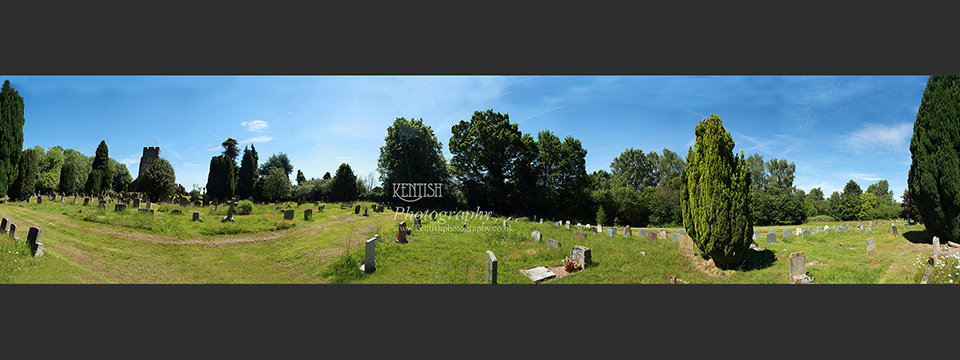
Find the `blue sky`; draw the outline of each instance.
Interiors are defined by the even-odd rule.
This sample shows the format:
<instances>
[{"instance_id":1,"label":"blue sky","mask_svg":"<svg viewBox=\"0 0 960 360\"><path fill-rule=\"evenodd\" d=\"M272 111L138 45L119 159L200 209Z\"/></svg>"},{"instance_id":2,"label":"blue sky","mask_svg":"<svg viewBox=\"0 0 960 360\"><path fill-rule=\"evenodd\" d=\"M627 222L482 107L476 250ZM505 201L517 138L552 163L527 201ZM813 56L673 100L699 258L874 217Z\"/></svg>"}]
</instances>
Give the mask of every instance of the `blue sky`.
<instances>
[{"instance_id":1,"label":"blue sky","mask_svg":"<svg viewBox=\"0 0 960 360\"><path fill-rule=\"evenodd\" d=\"M820 186L828 196L853 179L863 188L885 178L898 199L903 192L910 163L909 143L927 76L810 76L534 76L401 76L3 76L19 91L25 103L24 149L38 145L46 149L58 145L92 155L101 140L106 140L112 158L126 164L135 177L143 146L161 146L161 156L173 163L178 181L188 189L205 185L210 159L222 151L219 143L231 136L243 146L254 143L262 163L272 154L287 153L296 170L302 170L307 178L324 176L346 161L361 178L374 172L387 127L398 117L420 118L435 131L449 161L448 145L451 127L460 120L468 120L474 111L491 109L508 115L521 131L534 136L545 128L561 138L569 135L580 140L587 151L587 172L608 169L611 161L628 147L660 152L665 147L684 157L695 140L694 127L703 118L717 113L736 142L735 151L787 160L796 164L795 185L806 191Z\"/></svg>"}]
</instances>

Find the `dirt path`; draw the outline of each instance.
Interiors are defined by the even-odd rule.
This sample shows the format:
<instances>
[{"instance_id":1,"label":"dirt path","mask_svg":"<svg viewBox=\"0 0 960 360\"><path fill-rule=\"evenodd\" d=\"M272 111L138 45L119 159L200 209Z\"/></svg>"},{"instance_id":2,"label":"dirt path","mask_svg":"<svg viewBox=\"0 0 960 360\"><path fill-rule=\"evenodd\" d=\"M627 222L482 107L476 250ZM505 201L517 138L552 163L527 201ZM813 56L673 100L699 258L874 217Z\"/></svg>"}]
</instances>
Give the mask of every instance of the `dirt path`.
<instances>
[{"instance_id":1,"label":"dirt path","mask_svg":"<svg viewBox=\"0 0 960 360\"><path fill-rule=\"evenodd\" d=\"M137 241L163 245L190 246L200 245L209 246L219 246L241 244L276 240L288 236L303 236L335 225L357 221L364 219L351 216L345 216L337 220L320 224L310 224L303 226L297 226L291 229L241 234L210 239L197 238L186 240L169 240L172 236L144 233L136 230L123 228L115 229L96 226L84 226L72 223L67 215L60 215L41 213L21 207L20 211L55 222L59 224L80 230ZM31 226L36 226L38 224L17 220L23 224L18 224L18 229L27 229ZM370 218L386 217L390 214L371 215ZM0 217L11 217L0 212ZM367 228L374 224L369 224L363 227ZM386 221L382 220L375 223Z\"/></svg>"}]
</instances>

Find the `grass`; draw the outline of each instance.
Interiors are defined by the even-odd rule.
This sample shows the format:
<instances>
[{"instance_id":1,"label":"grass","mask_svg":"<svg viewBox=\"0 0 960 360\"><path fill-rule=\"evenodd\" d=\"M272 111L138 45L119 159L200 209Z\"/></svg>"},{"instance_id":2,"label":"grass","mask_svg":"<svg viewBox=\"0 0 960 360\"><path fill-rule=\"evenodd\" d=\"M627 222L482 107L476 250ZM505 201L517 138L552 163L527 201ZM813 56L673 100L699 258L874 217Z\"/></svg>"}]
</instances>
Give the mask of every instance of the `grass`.
<instances>
[{"instance_id":1,"label":"grass","mask_svg":"<svg viewBox=\"0 0 960 360\"><path fill-rule=\"evenodd\" d=\"M559 266L574 244L591 248L594 263L585 269L544 283L557 284L663 284L668 274L694 284L787 284L789 276L788 254L800 251L806 253L807 273L819 284L863 284L918 283L926 267L916 265L919 258L931 255L928 236L922 226L897 226L903 236L894 237L887 226L876 225L870 234L856 231L784 238L782 230L844 224L837 222L759 228L761 252L749 251L745 269L723 271L708 267L702 259L682 256L673 240L650 241L638 236L624 237L622 232L611 239L602 233L579 238L575 227L570 230L552 224L510 220L506 229L502 225L503 218L468 219L469 230L460 229L460 220L449 219L444 225L424 219L425 230L414 231L408 244L395 244L396 225L404 219L402 215L395 220L392 212L355 215L352 208L341 210L337 204L328 204L322 213L310 204L295 206L295 220L284 220L277 205L255 205L251 215L235 215L236 223L220 223L227 209L184 207L182 216L170 213L177 205L154 204L156 212L152 217L129 210L123 213L96 210L96 206L46 201L42 204L10 203L0 204L0 214L18 225L22 238L31 225L43 228L44 257L30 258L26 245L0 242L0 283L294 283L423 284L483 284L485 277L485 252L490 249L498 258L498 284L532 284L519 270L542 266ZM364 254L364 241L378 234L381 240L376 244L376 270L368 275L359 270ZM561 243L560 249L530 239L534 229ZM765 245L764 234L771 229L776 231L778 244ZM866 252L864 238L874 237L878 249ZM192 211L199 211L204 222L190 222ZM303 220L303 209L314 209L311 220ZM949 284L950 277L945 275L933 278Z\"/></svg>"}]
</instances>

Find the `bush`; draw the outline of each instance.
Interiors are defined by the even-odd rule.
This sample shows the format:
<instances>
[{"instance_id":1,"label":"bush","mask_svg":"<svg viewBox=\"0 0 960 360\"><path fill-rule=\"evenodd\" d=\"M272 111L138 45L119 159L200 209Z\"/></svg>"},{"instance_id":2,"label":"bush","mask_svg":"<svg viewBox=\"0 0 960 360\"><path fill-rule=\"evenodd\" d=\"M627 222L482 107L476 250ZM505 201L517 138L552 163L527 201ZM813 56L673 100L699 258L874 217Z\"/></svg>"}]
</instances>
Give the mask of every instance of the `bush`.
<instances>
[{"instance_id":1,"label":"bush","mask_svg":"<svg viewBox=\"0 0 960 360\"><path fill-rule=\"evenodd\" d=\"M252 214L253 210L253 204L251 201L247 200L241 200L237 205L237 211L238 215L248 215Z\"/></svg>"}]
</instances>

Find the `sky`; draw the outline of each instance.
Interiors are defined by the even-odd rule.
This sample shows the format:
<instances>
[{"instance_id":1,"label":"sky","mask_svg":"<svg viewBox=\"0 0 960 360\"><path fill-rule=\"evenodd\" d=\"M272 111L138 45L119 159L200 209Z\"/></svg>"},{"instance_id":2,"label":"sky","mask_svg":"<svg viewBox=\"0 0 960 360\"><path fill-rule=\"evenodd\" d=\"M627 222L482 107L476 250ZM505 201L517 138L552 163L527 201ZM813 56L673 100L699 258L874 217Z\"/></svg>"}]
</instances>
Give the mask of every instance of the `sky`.
<instances>
[{"instance_id":1,"label":"sky","mask_svg":"<svg viewBox=\"0 0 960 360\"><path fill-rule=\"evenodd\" d=\"M240 147L255 145L261 165L273 154L286 153L294 167L291 182L299 169L308 178L320 178L327 172L334 174L341 163L348 163L358 177L376 177L377 160L388 128L397 117L421 119L434 130L448 161L451 126L462 120L469 121L474 111L489 110L508 115L521 131L536 138L539 131L548 130L562 139L572 135L587 149L586 172L609 170L611 161L628 148L660 152L666 148L684 157L695 142L694 128L699 121L716 113L735 141L735 153L758 154L765 160L784 159L796 165L794 185L806 191L819 186L827 196L854 179L863 190L880 180L887 180L897 200L903 193L911 160L909 144L927 76L374 76L0 76L14 87L25 100L24 148L62 146L92 156L101 140L107 143L110 157L126 165L135 179L144 147L156 146L175 169L177 182L188 189L205 186L211 158L222 153L221 143L228 138L238 139Z\"/></svg>"}]
</instances>

